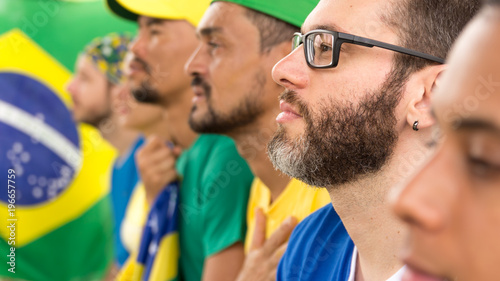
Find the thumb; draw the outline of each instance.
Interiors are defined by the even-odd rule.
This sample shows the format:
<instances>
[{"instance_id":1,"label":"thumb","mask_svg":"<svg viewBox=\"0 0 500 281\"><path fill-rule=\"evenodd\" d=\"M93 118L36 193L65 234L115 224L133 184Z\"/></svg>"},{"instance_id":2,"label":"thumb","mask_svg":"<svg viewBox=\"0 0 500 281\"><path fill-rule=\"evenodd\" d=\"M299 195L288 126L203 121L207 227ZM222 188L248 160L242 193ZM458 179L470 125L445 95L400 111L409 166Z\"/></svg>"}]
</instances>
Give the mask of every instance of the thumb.
<instances>
[{"instance_id":1,"label":"thumb","mask_svg":"<svg viewBox=\"0 0 500 281\"><path fill-rule=\"evenodd\" d=\"M181 155L183 151L181 147L179 146L175 146L172 150L173 153L176 158L177 158Z\"/></svg>"},{"instance_id":2,"label":"thumb","mask_svg":"<svg viewBox=\"0 0 500 281\"><path fill-rule=\"evenodd\" d=\"M250 251L261 248L264 244L266 240L266 225L267 219L262 209L258 207L255 211L255 227L252 239L251 248L250 246Z\"/></svg>"}]
</instances>

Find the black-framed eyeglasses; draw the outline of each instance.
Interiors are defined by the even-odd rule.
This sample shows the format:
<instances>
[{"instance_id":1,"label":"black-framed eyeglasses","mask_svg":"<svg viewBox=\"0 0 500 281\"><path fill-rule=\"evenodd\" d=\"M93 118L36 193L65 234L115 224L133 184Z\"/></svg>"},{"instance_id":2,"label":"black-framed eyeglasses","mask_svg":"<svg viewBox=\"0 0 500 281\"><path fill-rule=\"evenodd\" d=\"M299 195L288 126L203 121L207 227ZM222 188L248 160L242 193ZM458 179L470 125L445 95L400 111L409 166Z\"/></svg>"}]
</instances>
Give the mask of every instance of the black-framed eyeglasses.
<instances>
[{"instance_id":1,"label":"black-framed eyeglasses","mask_svg":"<svg viewBox=\"0 0 500 281\"><path fill-rule=\"evenodd\" d=\"M338 65L341 46L343 43L347 43L359 45L372 48L373 47L378 47L413 56L433 61L443 65L444 59L420 52L394 45L366 38L345 33L319 29L317 29L303 34L296 32L294 35L292 42L292 50L294 50L304 42L304 52L308 65L313 68L333 68Z\"/></svg>"}]
</instances>

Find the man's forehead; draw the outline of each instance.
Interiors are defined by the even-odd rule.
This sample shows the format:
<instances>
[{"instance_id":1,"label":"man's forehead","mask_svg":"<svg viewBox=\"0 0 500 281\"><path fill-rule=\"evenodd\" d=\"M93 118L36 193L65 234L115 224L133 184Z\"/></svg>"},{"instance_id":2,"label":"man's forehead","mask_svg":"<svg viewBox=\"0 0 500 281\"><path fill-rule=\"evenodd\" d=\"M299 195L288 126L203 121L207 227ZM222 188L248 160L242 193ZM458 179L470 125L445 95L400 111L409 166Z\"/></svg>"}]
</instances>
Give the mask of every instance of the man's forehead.
<instances>
[{"instance_id":1,"label":"man's forehead","mask_svg":"<svg viewBox=\"0 0 500 281\"><path fill-rule=\"evenodd\" d=\"M169 20L156 18L145 16L139 16L137 21L140 27L145 27L157 24L162 24Z\"/></svg>"},{"instance_id":2,"label":"man's forehead","mask_svg":"<svg viewBox=\"0 0 500 281\"><path fill-rule=\"evenodd\" d=\"M209 29L214 29L218 32L222 32L224 28L227 24L226 20L230 20L232 22L241 18L241 15L243 8L238 5L227 2L219 1L211 4L203 16L199 24L197 29L199 34L204 35L202 31ZM233 15L238 15L236 17Z\"/></svg>"},{"instance_id":3,"label":"man's forehead","mask_svg":"<svg viewBox=\"0 0 500 281\"><path fill-rule=\"evenodd\" d=\"M500 105L500 51L500 38L497 36L500 32L500 20L496 23L492 23L480 18L476 18L468 27L456 43L448 59L448 68L443 75L442 81L438 83L437 91L434 96L433 101L437 111L447 111L451 108L454 113L465 115L487 115L500 117L500 114L497 109Z\"/></svg>"},{"instance_id":4,"label":"man's forehead","mask_svg":"<svg viewBox=\"0 0 500 281\"><path fill-rule=\"evenodd\" d=\"M316 27L330 27L328 30L350 33L371 38L376 38L382 33L386 33L388 29L387 25L383 22L382 18L387 9L387 1L375 0L321 0L314 10L309 14L302 27L302 32L304 33L314 29L319 29Z\"/></svg>"}]
</instances>

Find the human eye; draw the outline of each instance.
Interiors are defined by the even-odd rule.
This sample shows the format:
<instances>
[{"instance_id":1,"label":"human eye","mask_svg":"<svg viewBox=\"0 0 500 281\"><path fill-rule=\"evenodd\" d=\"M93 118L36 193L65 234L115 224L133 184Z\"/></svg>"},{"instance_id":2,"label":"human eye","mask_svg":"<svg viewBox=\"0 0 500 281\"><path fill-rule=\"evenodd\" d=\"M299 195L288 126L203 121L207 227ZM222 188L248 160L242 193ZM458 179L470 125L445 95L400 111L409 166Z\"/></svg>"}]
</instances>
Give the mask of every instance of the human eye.
<instances>
[{"instance_id":1,"label":"human eye","mask_svg":"<svg viewBox=\"0 0 500 281\"><path fill-rule=\"evenodd\" d=\"M316 35L314 39L314 53L317 58L318 59L323 61L329 60L332 55L333 49L332 43L333 41L330 35L326 34L316 34Z\"/></svg>"},{"instance_id":2,"label":"human eye","mask_svg":"<svg viewBox=\"0 0 500 281\"><path fill-rule=\"evenodd\" d=\"M470 170L473 175L484 179L485 178L500 176L500 165L491 162L485 158L480 157L476 157L471 155L468 158L468 164L470 168Z\"/></svg>"},{"instance_id":3,"label":"human eye","mask_svg":"<svg viewBox=\"0 0 500 281\"><path fill-rule=\"evenodd\" d=\"M500 146L497 141L491 140L487 137L481 136L477 136L472 138L468 146L467 162L470 169L472 175L478 178L483 179L495 178L500 177Z\"/></svg>"},{"instance_id":4,"label":"human eye","mask_svg":"<svg viewBox=\"0 0 500 281\"><path fill-rule=\"evenodd\" d=\"M156 36L162 33L160 31L158 28L153 28L155 27L151 28L150 28L149 32L150 36Z\"/></svg>"},{"instance_id":5,"label":"human eye","mask_svg":"<svg viewBox=\"0 0 500 281\"><path fill-rule=\"evenodd\" d=\"M324 42L320 45L319 49L321 53L327 53L332 51L332 47L331 45Z\"/></svg>"},{"instance_id":6,"label":"human eye","mask_svg":"<svg viewBox=\"0 0 500 281\"><path fill-rule=\"evenodd\" d=\"M211 49L215 49L219 48L220 44L219 46L219 43L214 40L209 40L211 41L208 41L207 45L208 43L208 45Z\"/></svg>"},{"instance_id":7,"label":"human eye","mask_svg":"<svg viewBox=\"0 0 500 281\"><path fill-rule=\"evenodd\" d=\"M206 38L205 42L208 47L208 52L212 55L214 54L221 48L222 44L220 40L217 37L211 36L207 38Z\"/></svg>"}]
</instances>

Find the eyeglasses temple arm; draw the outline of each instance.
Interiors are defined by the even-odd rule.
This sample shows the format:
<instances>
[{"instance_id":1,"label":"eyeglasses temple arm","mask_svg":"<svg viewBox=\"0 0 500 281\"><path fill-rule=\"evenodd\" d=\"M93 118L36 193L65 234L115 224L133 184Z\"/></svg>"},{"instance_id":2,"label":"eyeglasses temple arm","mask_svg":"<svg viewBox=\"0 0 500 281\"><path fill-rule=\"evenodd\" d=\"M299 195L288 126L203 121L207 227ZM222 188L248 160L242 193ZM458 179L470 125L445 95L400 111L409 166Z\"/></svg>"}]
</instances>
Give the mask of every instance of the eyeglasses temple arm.
<instances>
[{"instance_id":1,"label":"eyeglasses temple arm","mask_svg":"<svg viewBox=\"0 0 500 281\"><path fill-rule=\"evenodd\" d=\"M346 40L351 41L351 43L368 47L377 47L386 49L401 53L418 57L426 59L443 64L445 63L445 60L441 58L424 53L412 50L398 46L366 38L347 34L343 34L343 39Z\"/></svg>"}]
</instances>

